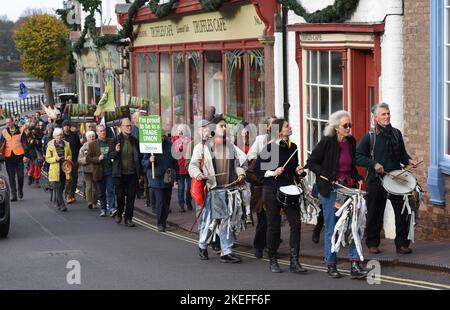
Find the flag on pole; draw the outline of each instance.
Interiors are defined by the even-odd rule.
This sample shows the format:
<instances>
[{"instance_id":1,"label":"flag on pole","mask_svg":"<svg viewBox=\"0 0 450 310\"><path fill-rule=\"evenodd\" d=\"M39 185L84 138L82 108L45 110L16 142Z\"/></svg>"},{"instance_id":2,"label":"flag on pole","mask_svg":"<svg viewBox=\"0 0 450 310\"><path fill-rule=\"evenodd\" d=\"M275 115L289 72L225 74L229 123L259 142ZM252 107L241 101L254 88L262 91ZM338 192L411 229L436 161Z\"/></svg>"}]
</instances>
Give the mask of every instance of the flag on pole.
<instances>
[{"instance_id":1,"label":"flag on pole","mask_svg":"<svg viewBox=\"0 0 450 310\"><path fill-rule=\"evenodd\" d=\"M111 112L115 111L115 106L114 95L112 87L112 80L111 80L107 83L105 91L100 100L97 106L97 108L94 114L95 116L99 116L102 113L107 111L111 111Z\"/></svg>"},{"instance_id":2,"label":"flag on pole","mask_svg":"<svg viewBox=\"0 0 450 310\"><path fill-rule=\"evenodd\" d=\"M25 99L28 95L28 91L26 86L23 82L22 80L19 84L19 98L21 99Z\"/></svg>"}]
</instances>

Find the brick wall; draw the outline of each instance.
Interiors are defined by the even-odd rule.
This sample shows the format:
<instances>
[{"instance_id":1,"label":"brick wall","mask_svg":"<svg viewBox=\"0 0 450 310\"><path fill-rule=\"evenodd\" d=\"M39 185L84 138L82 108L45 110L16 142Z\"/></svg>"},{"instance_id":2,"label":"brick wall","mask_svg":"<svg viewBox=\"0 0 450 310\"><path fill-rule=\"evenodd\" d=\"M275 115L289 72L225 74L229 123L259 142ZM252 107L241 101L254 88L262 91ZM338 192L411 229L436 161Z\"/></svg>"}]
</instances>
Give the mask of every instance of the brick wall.
<instances>
[{"instance_id":1,"label":"brick wall","mask_svg":"<svg viewBox=\"0 0 450 310\"><path fill-rule=\"evenodd\" d=\"M414 0L405 0L405 10L403 35L404 39L404 133L406 146L411 156L424 161L420 168L413 171L419 182L426 191L428 164L429 160L430 136L429 124L430 120L429 107L430 97L429 93L430 87L430 69L429 60L430 46L429 42L430 8L429 0L418 1ZM426 203L419 210L416 232L417 239L436 240L450 240L450 177L445 177L446 207L435 206L429 203L426 194Z\"/></svg>"}]
</instances>

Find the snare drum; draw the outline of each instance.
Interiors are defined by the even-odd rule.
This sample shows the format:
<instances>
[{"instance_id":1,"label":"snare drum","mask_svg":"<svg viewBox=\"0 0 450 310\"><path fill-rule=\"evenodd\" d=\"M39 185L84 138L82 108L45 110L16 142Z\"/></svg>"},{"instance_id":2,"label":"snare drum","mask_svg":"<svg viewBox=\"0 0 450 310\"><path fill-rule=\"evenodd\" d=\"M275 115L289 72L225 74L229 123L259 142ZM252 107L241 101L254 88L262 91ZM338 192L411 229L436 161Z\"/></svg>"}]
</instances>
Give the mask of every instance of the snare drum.
<instances>
[{"instance_id":1,"label":"snare drum","mask_svg":"<svg viewBox=\"0 0 450 310\"><path fill-rule=\"evenodd\" d=\"M277 192L277 201L284 206L295 205L300 205L302 197L301 196L302 192L301 188L298 187L294 185L292 185L288 186L280 187Z\"/></svg>"},{"instance_id":2,"label":"snare drum","mask_svg":"<svg viewBox=\"0 0 450 310\"><path fill-rule=\"evenodd\" d=\"M417 180L411 172L407 171L400 170L390 171L390 174L386 174L383 179L382 185L387 192L391 194L401 196L410 194L416 189L417 185Z\"/></svg>"}]
</instances>

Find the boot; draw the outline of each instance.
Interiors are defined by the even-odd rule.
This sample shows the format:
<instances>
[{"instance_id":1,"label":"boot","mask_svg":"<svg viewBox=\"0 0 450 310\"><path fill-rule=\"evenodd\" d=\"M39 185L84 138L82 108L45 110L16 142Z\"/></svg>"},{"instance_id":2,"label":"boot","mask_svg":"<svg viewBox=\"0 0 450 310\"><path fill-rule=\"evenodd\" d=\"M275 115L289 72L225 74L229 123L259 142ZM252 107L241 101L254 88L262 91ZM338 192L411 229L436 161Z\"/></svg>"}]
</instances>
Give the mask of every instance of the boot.
<instances>
[{"instance_id":1,"label":"boot","mask_svg":"<svg viewBox=\"0 0 450 310\"><path fill-rule=\"evenodd\" d=\"M350 273L351 279L365 279L367 275L368 271L363 267L361 267L358 261L352 261L351 264L351 275Z\"/></svg>"},{"instance_id":2,"label":"boot","mask_svg":"<svg viewBox=\"0 0 450 310\"><path fill-rule=\"evenodd\" d=\"M291 255L290 260L290 271L293 273L306 273L307 271L307 270L303 268L299 262L299 249L293 248L291 248L290 251Z\"/></svg>"},{"instance_id":3,"label":"boot","mask_svg":"<svg viewBox=\"0 0 450 310\"><path fill-rule=\"evenodd\" d=\"M314 228L312 236L312 239L313 243L319 243L321 230L322 230L324 223L323 211L322 210L319 214L317 221L317 223Z\"/></svg>"},{"instance_id":4,"label":"boot","mask_svg":"<svg viewBox=\"0 0 450 310\"><path fill-rule=\"evenodd\" d=\"M270 260L270 269L272 273L281 273L282 271L280 267L276 258L275 257L271 257Z\"/></svg>"},{"instance_id":5,"label":"boot","mask_svg":"<svg viewBox=\"0 0 450 310\"><path fill-rule=\"evenodd\" d=\"M341 278L342 276L337 269L336 265L334 264L330 265L328 265L328 268L327 273L330 278L335 278L333 279Z\"/></svg>"},{"instance_id":6,"label":"boot","mask_svg":"<svg viewBox=\"0 0 450 310\"><path fill-rule=\"evenodd\" d=\"M23 198L24 194L23 196L23 191L20 189L19 188L18 195L20 199L24 199Z\"/></svg>"},{"instance_id":7,"label":"boot","mask_svg":"<svg viewBox=\"0 0 450 310\"><path fill-rule=\"evenodd\" d=\"M11 194L12 198L11 196L11 201L14 202L18 200L17 197L17 193L16 192L12 192Z\"/></svg>"},{"instance_id":8,"label":"boot","mask_svg":"<svg viewBox=\"0 0 450 310\"><path fill-rule=\"evenodd\" d=\"M28 186L31 186L33 183L33 177L32 176L28 176Z\"/></svg>"}]
</instances>

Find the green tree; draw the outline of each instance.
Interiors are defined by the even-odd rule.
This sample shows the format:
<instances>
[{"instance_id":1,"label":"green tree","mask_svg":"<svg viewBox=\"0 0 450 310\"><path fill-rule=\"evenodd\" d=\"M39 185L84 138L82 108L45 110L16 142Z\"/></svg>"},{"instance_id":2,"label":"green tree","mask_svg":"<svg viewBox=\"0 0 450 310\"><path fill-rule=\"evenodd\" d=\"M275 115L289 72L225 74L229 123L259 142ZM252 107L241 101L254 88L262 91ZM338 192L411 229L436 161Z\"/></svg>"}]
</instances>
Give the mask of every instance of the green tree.
<instances>
[{"instance_id":1,"label":"green tree","mask_svg":"<svg viewBox=\"0 0 450 310\"><path fill-rule=\"evenodd\" d=\"M41 15L34 15L25 20L16 30L13 35L13 38L17 49L21 55L21 62L25 72L32 75L38 79L43 80L46 100L49 105L54 106L52 86L53 78L61 76L65 66L67 58L66 42L69 30L57 17L45 14Z\"/></svg>"}]
</instances>

